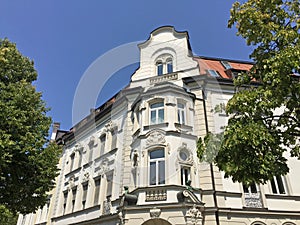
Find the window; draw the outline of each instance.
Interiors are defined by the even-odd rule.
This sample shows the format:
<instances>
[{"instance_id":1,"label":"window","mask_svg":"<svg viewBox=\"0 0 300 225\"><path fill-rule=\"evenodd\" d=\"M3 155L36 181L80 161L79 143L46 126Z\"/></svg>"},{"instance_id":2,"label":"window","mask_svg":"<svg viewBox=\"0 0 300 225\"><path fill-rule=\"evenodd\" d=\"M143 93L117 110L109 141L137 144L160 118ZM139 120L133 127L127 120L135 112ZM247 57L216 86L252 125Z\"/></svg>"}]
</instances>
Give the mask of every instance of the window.
<instances>
[{"instance_id":1,"label":"window","mask_svg":"<svg viewBox=\"0 0 300 225\"><path fill-rule=\"evenodd\" d=\"M187 181L190 180L190 168L188 167L181 167L181 185L186 185Z\"/></svg>"},{"instance_id":2,"label":"window","mask_svg":"<svg viewBox=\"0 0 300 225\"><path fill-rule=\"evenodd\" d=\"M117 145L117 131L116 130L112 130L111 134L112 136L111 149L115 149Z\"/></svg>"},{"instance_id":3,"label":"window","mask_svg":"<svg viewBox=\"0 0 300 225\"><path fill-rule=\"evenodd\" d=\"M79 159L78 166L81 167L82 161L82 152L80 150L79 155Z\"/></svg>"},{"instance_id":4,"label":"window","mask_svg":"<svg viewBox=\"0 0 300 225\"><path fill-rule=\"evenodd\" d=\"M243 184L243 189L244 193L249 193L250 194L259 192L257 191L257 187L255 183L252 183L251 185L247 187L247 186Z\"/></svg>"},{"instance_id":5,"label":"window","mask_svg":"<svg viewBox=\"0 0 300 225\"><path fill-rule=\"evenodd\" d=\"M112 171L111 173L107 175L107 186L106 197L111 197L112 193L113 176L113 175Z\"/></svg>"},{"instance_id":6,"label":"window","mask_svg":"<svg viewBox=\"0 0 300 225\"><path fill-rule=\"evenodd\" d=\"M213 70L208 70L208 74L214 77L219 77L219 73L217 71Z\"/></svg>"},{"instance_id":7,"label":"window","mask_svg":"<svg viewBox=\"0 0 300 225\"><path fill-rule=\"evenodd\" d=\"M162 62L158 62L156 63L157 71L157 75L162 75L163 73L163 66Z\"/></svg>"},{"instance_id":8,"label":"window","mask_svg":"<svg viewBox=\"0 0 300 225\"><path fill-rule=\"evenodd\" d=\"M90 163L93 159L93 146L90 146L89 149L89 161Z\"/></svg>"},{"instance_id":9,"label":"window","mask_svg":"<svg viewBox=\"0 0 300 225\"><path fill-rule=\"evenodd\" d=\"M273 194L286 194L285 187L283 180L281 176L274 176L272 180L269 182L271 182L271 186Z\"/></svg>"},{"instance_id":10,"label":"window","mask_svg":"<svg viewBox=\"0 0 300 225\"><path fill-rule=\"evenodd\" d=\"M178 103L177 106L177 111L178 123L181 124L185 124L185 105L181 103Z\"/></svg>"},{"instance_id":11,"label":"window","mask_svg":"<svg viewBox=\"0 0 300 225\"><path fill-rule=\"evenodd\" d=\"M70 157L70 162L71 160L70 165L70 171L72 171L74 166L75 157L75 153L72 153Z\"/></svg>"},{"instance_id":12,"label":"window","mask_svg":"<svg viewBox=\"0 0 300 225\"><path fill-rule=\"evenodd\" d=\"M172 59L168 59L166 65L167 63L167 73L172 73L173 71L173 64Z\"/></svg>"},{"instance_id":13,"label":"window","mask_svg":"<svg viewBox=\"0 0 300 225\"><path fill-rule=\"evenodd\" d=\"M105 150L106 135L107 134L103 134L100 138L100 156L104 154Z\"/></svg>"},{"instance_id":14,"label":"window","mask_svg":"<svg viewBox=\"0 0 300 225\"><path fill-rule=\"evenodd\" d=\"M164 121L164 103L162 102L156 102L158 103L154 103L150 105L150 124L156 124L163 123Z\"/></svg>"},{"instance_id":15,"label":"window","mask_svg":"<svg viewBox=\"0 0 300 225\"><path fill-rule=\"evenodd\" d=\"M231 69L232 68L229 62L227 61L221 61L221 63L227 71L227 69Z\"/></svg>"},{"instance_id":16,"label":"window","mask_svg":"<svg viewBox=\"0 0 300 225\"><path fill-rule=\"evenodd\" d=\"M72 208L71 212L74 212L75 204L77 189L75 188L73 189L72 190Z\"/></svg>"},{"instance_id":17,"label":"window","mask_svg":"<svg viewBox=\"0 0 300 225\"><path fill-rule=\"evenodd\" d=\"M149 166L150 172L149 177L150 183L149 181L150 185L151 185L165 184L165 161L164 157L165 157L164 149L159 149L157 150L156 150L149 152L149 158L150 168Z\"/></svg>"},{"instance_id":18,"label":"window","mask_svg":"<svg viewBox=\"0 0 300 225\"><path fill-rule=\"evenodd\" d=\"M100 182L101 184L100 180L101 182L100 178L99 178L95 180L95 185L94 200L94 205L98 205L100 194Z\"/></svg>"},{"instance_id":19,"label":"window","mask_svg":"<svg viewBox=\"0 0 300 225\"><path fill-rule=\"evenodd\" d=\"M86 183L82 185L82 191L83 189L82 198L82 205L83 209L85 209L86 203L87 194L88 188L88 183Z\"/></svg>"},{"instance_id":20,"label":"window","mask_svg":"<svg viewBox=\"0 0 300 225\"><path fill-rule=\"evenodd\" d=\"M173 73L174 66L173 65L173 60L171 56L169 55L162 55L164 56L160 56L158 60L157 59L155 66L156 64L156 74L159 76L164 74Z\"/></svg>"},{"instance_id":21,"label":"window","mask_svg":"<svg viewBox=\"0 0 300 225\"><path fill-rule=\"evenodd\" d=\"M68 193L66 190L64 193L63 191L63 216L65 214L66 210L67 201Z\"/></svg>"}]
</instances>

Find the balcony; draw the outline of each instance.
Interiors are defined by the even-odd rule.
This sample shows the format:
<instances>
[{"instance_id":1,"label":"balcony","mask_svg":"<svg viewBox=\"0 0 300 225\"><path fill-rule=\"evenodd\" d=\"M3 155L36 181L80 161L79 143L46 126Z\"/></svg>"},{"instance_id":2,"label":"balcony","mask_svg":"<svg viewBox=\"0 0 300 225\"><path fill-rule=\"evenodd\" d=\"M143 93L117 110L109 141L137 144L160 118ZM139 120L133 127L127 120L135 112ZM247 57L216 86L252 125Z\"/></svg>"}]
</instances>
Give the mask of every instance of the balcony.
<instances>
[{"instance_id":1,"label":"balcony","mask_svg":"<svg viewBox=\"0 0 300 225\"><path fill-rule=\"evenodd\" d=\"M262 208L262 203L260 195L260 193L245 193L244 195L245 201L245 205L246 207L257 208Z\"/></svg>"},{"instance_id":2,"label":"balcony","mask_svg":"<svg viewBox=\"0 0 300 225\"><path fill-rule=\"evenodd\" d=\"M171 80L177 80L178 78L178 74L176 73L170 73L168 74L162 75L151 78L150 79L150 84L154 84L163 82Z\"/></svg>"}]
</instances>

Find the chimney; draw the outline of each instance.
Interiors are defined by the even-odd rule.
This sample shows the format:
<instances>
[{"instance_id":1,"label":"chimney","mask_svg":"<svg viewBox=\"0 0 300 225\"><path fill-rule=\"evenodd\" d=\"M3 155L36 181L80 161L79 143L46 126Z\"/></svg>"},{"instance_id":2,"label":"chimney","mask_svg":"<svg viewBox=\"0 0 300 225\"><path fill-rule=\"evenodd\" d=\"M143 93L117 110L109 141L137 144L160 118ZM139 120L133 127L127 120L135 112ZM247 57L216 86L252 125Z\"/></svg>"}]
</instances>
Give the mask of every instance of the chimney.
<instances>
[{"instance_id":1,"label":"chimney","mask_svg":"<svg viewBox=\"0 0 300 225\"><path fill-rule=\"evenodd\" d=\"M50 141L55 141L56 136L57 132L60 128L60 123L58 122L54 122L52 126L52 132Z\"/></svg>"}]
</instances>

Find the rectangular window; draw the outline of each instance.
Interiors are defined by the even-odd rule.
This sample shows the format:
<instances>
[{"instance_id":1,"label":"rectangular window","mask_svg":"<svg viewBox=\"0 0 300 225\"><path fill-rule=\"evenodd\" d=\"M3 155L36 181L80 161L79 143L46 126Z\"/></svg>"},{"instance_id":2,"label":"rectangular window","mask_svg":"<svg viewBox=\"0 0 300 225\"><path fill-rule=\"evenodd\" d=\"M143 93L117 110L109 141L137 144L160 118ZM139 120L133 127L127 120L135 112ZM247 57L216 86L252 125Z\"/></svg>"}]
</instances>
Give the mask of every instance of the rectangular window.
<instances>
[{"instance_id":1,"label":"rectangular window","mask_svg":"<svg viewBox=\"0 0 300 225\"><path fill-rule=\"evenodd\" d=\"M113 177L113 172L111 172L111 173L107 175L107 186L106 197L110 197L112 194Z\"/></svg>"},{"instance_id":2,"label":"rectangular window","mask_svg":"<svg viewBox=\"0 0 300 225\"><path fill-rule=\"evenodd\" d=\"M77 189L75 188L73 189L72 190L72 208L71 212L74 212L75 206L76 201L75 203L76 200L76 197Z\"/></svg>"},{"instance_id":3,"label":"rectangular window","mask_svg":"<svg viewBox=\"0 0 300 225\"><path fill-rule=\"evenodd\" d=\"M94 200L94 205L98 205L99 201L100 193L100 182L101 184L100 180L101 182L100 178L99 178L95 180L95 185Z\"/></svg>"},{"instance_id":4,"label":"rectangular window","mask_svg":"<svg viewBox=\"0 0 300 225\"><path fill-rule=\"evenodd\" d=\"M83 189L82 198L82 206L84 210L85 208L87 195L88 187L88 183L86 183L82 185L82 191Z\"/></svg>"},{"instance_id":5,"label":"rectangular window","mask_svg":"<svg viewBox=\"0 0 300 225\"><path fill-rule=\"evenodd\" d=\"M89 151L89 161L90 163L93 159L93 146L90 146Z\"/></svg>"},{"instance_id":6,"label":"rectangular window","mask_svg":"<svg viewBox=\"0 0 300 225\"><path fill-rule=\"evenodd\" d=\"M252 183L251 185L247 187L247 186L243 184L243 189L244 193L248 193L251 194L259 192L257 191L257 187L255 183Z\"/></svg>"},{"instance_id":7,"label":"rectangular window","mask_svg":"<svg viewBox=\"0 0 300 225\"><path fill-rule=\"evenodd\" d=\"M282 176L274 176L272 180L271 181L272 192L275 194L286 194L285 186L283 181Z\"/></svg>"},{"instance_id":8,"label":"rectangular window","mask_svg":"<svg viewBox=\"0 0 300 225\"><path fill-rule=\"evenodd\" d=\"M65 214L66 210L67 201L68 193L66 190L64 193L63 191L63 197L64 195L63 200L63 216Z\"/></svg>"},{"instance_id":9,"label":"rectangular window","mask_svg":"<svg viewBox=\"0 0 300 225\"><path fill-rule=\"evenodd\" d=\"M163 73L163 64L161 63L157 63L157 75L162 75Z\"/></svg>"},{"instance_id":10,"label":"rectangular window","mask_svg":"<svg viewBox=\"0 0 300 225\"><path fill-rule=\"evenodd\" d=\"M187 181L190 180L190 168L188 167L182 167L181 170L181 185L186 185Z\"/></svg>"},{"instance_id":11,"label":"rectangular window","mask_svg":"<svg viewBox=\"0 0 300 225\"><path fill-rule=\"evenodd\" d=\"M163 102L159 102L157 103L151 104L150 107L150 124L156 124L163 123L164 121L164 104Z\"/></svg>"},{"instance_id":12,"label":"rectangular window","mask_svg":"<svg viewBox=\"0 0 300 225\"><path fill-rule=\"evenodd\" d=\"M101 136L100 139L100 156L104 154L105 150L106 135L105 134Z\"/></svg>"},{"instance_id":13,"label":"rectangular window","mask_svg":"<svg viewBox=\"0 0 300 225\"><path fill-rule=\"evenodd\" d=\"M112 137L111 149L115 149L117 146L117 133L114 129L111 133Z\"/></svg>"},{"instance_id":14,"label":"rectangular window","mask_svg":"<svg viewBox=\"0 0 300 225\"><path fill-rule=\"evenodd\" d=\"M164 157L165 157L164 153L164 149L159 149L157 150L151 151L149 154L149 184L152 185L165 184L165 161Z\"/></svg>"},{"instance_id":15,"label":"rectangular window","mask_svg":"<svg viewBox=\"0 0 300 225\"><path fill-rule=\"evenodd\" d=\"M75 157L75 153L72 153L70 157L70 171L72 171L74 166Z\"/></svg>"},{"instance_id":16,"label":"rectangular window","mask_svg":"<svg viewBox=\"0 0 300 225\"><path fill-rule=\"evenodd\" d=\"M178 123L181 124L185 124L185 105L181 103L178 103L177 105L177 109Z\"/></svg>"},{"instance_id":17,"label":"rectangular window","mask_svg":"<svg viewBox=\"0 0 300 225\"><path fill-rule=\"evenodd\" d=\"M167 64L167 71L168 73L172 73L173 71L173 66L172 61L168 61Z\"/></svg>"},{"instance_id":18,"label":"rectangular window","mask_svg":"<svg viewBox=\"0 0 300 225\"><path fill-rule=\"evenodd\" d=\"M82 161L82 152L79 152L79 158L78 167L81 167Z\"/></svg>"}]
</instances>

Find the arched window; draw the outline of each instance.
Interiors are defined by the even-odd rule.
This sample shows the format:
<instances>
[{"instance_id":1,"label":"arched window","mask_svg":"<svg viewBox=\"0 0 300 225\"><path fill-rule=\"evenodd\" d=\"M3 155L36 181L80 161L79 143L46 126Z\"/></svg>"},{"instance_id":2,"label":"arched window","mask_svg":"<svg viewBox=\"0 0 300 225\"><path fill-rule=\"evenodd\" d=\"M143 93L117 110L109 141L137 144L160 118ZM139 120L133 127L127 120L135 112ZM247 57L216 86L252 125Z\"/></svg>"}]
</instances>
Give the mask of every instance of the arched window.
<instances>
[{"instance_id":1,"label":"arched window","mask_svg":"<svg viewBox=\"0 0 300 225\"><path fill-rule=\"evenodd\" d=\"M149 183L150 185L154 185L165 184L165 154L164 149L155 149L157 150L150 151L149 154Z\"/></svg>"},{"instance_id":2,"label":"arched window","mask_svg":"<svg viewBox=\"0 0 300 225\"><path fill-rule=\"evenodd\" d=\"M150 107L150 124L156 124L163 123L164 121L164 102L162 101L158 102L156 102L151 104Z\"/></svg>"},{"instance_id":3,"label":"arched window","mask_svg":"<svg viewBox=\"0 0 300 225\"><path fill-rule=\"evenodd\" d=\"M163 63L160 61L159 60L156 64L157 71L157 75L162 75L163 73Z\"/></svg>"},{"instance_id":4,"label":"arched window","mask_svg":"<svg viewBox=\"0 0 300 225\"><path fill-rule=\"evenodd\" d=\"M167 54L168 55L163 55L159 56L155 62L156 70L156 74L159 76L164 74L173 73L174 68L173 59L171 55Z\"/></svg>"},{"instance_id":5,"label":"arched window","mask_svg":"<svg viewBox=\"0 0 300 225\"><path fill-rule=\"evenodd\" d=\"M173 62L171 58L168 58L166 62L167 68L167 73L172 73L173 71Z\"/></svg>"}]
</instances>

